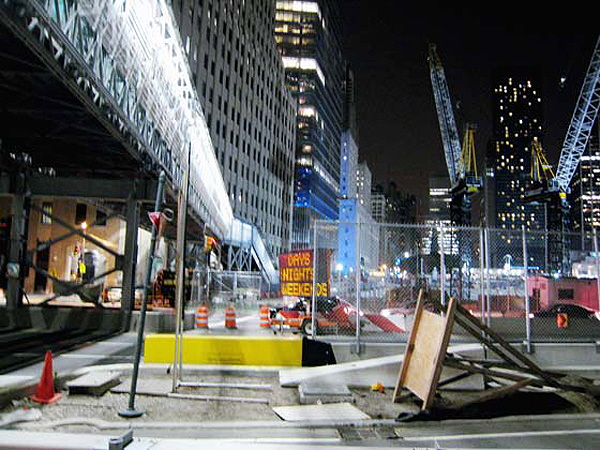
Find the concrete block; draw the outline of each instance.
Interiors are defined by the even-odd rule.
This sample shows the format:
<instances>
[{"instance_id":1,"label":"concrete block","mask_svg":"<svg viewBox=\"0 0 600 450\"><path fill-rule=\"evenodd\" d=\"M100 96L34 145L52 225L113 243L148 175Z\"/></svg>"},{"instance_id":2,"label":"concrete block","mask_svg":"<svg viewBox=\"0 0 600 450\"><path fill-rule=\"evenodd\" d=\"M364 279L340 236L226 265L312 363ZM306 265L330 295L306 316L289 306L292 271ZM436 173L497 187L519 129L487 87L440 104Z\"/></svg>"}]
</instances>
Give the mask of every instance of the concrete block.
<instances>
[{"instance_id":1,"label":"concrete block","mask_svg":"<svg viewBox=\"0 0 600 450\"><path fill-rule=\"evenodd\" d=\"M119 374L112 372L91 372L66 383L70 395L87 395L100 396L113 387L119 384L120 382Z\"/></svg>"},{"instance_id":2,"label":"concrete block","mask_svg":"<svg viewBox=\"0 0 600 450\"><path fill-rule=\"evenodd\" d=\"M342 403L346 402L353 403L354 401L352 394L346 385L338 383L334 383L321 381L306 381L299 384L298 388L300 401L301 404L334 403Z\"/></svg>"}]
</instances>

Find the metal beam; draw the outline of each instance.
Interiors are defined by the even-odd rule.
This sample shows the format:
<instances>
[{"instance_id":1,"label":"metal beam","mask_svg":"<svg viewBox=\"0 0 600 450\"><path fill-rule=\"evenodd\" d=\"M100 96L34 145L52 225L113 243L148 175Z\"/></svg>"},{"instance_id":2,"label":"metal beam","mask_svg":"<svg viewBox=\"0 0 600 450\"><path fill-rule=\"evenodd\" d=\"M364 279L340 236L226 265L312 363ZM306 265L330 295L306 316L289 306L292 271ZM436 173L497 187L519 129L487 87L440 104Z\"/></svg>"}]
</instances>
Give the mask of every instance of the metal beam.
<instances>
[{"instance_id":1,"label":"metal beam","mask_svg":"<svg viewBox=\"0 0 600 450\"><path fill-rule=\"evenodd\" d=\"M133 180L117 179L48 177L38 176L29 176L26 181L29 194L35 196L44 196L101 199L108 201L125 201L130 197L133 184ZM143 202L151 203L156 195L157 180L139 180L136 185L134 199ZM10 175L5 173L0 175L0 195L14 194L14 188L10 182Z\"/></svg>"}]
</instances>

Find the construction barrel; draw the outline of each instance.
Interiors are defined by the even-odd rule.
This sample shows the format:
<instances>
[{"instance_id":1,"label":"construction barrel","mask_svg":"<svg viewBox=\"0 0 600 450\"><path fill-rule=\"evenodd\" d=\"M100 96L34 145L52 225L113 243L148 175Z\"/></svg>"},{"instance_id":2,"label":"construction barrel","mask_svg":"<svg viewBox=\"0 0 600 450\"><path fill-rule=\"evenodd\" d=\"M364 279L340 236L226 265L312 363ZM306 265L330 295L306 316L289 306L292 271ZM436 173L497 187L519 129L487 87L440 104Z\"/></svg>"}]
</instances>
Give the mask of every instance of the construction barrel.
<instances>
[{"instance_id":1,"label":"construction barrel","mask_svg":"<svg viewBox=\"0 0 600 450\"><path fill-rule=\"evenodd\" d=\"M269 307L267 306L261 306L260 311L260 328L270 329L271 325L270 326L269 311Z\"/></svg>"},{"instance_id":2,"label":"construction barrel","mask_svg":"<svg viewBox=\"0 0 600 450\"><path fill-rule=\"evenodd\" d=\"M557 313L556 319L558 328L567 328L568 326L568 314L566 313Z\"/></svg>"},{"instance_id":3,"label":"construction barrel","mask_svg":"<svg viewBox=\"0 0 600 450\"><path fill-rule=\"evenodd\" d=\"M225 309L225 327L229 329L235 329L237 328L236 323L236 316L235 309L231 306Z\"/></svg>"},{"instance_id":4,"label":"construction barrel","mask_svg":"<svg viewBox=\"0 0 600 450\"><path fill-rule=\"evenodd\" d=\"M208 310L206 306L200 306L197 308L196 317L196 328L199 329L207 329L208 327Z\"/></svg>"}]
</instances>

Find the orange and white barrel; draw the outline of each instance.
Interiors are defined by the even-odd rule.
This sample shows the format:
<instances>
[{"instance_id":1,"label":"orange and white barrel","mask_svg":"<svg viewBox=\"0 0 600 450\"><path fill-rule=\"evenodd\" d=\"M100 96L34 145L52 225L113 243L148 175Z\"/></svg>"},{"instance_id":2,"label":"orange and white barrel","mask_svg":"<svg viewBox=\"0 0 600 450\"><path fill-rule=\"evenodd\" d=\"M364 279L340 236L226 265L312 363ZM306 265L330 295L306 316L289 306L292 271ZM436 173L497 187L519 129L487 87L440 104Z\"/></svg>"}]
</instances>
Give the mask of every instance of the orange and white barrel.
<instances>
[{"instance_id":1,"label":"orange and white barrel","mask_svg":"<svg viewBox=\"0 0 600 450\"><path fill-rule=\"evenodd\" d=\"M237 328L236 323L236 315L235 310L233 307L229 307L225 309L225 327L229 329L235 329Z\"/></svg>"},{"instance_id":2,"label":"orange and white barrel","mask_svg":"<svg viewBox=\"0 0 600 450\"><path fill-rule=\"evenodd\" d=\"M197 308L196 317L196 328L199 329L207 329L208 327L208 310L206 306L201 306Z\"/></svg>"},{"instance_id":3,"label":"orange and white barrel","mask_svg":"<svg viewBox=\"0 0 600 450\"><path fill-rule=\"evenodd\" d=\"M566 313L557 313L557 318L556 316L557 322L557 327L560 328L568 328L569 324L568 318L568 314Z\"/></svg>"},{"instance_id":4,"label":"orange and white barrel","mask_svg":"<svg viewBox=\"0 0 600 450\"><path fill-rule=\"evenodd\" d=\"M269 313L269 307L267 306L261 306L260 311L260 328L266 328L270 329L271 326L270 322Z\"/></svg>"}]
</instances>

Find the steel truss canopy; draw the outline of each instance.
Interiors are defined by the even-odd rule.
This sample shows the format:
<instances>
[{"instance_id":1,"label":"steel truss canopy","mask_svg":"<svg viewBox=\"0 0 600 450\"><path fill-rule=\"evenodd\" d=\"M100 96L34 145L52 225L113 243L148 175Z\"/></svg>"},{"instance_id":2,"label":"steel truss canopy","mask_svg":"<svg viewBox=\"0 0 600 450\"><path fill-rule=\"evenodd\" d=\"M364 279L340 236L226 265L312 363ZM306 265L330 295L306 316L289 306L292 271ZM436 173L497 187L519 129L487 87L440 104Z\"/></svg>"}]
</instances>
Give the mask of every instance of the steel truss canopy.
<instances>
[{"instance_id":1,"label":"steel truss canopy","mask_svg":"<svg viewBox=\"0 0 600 450\"><path fill-rule=\"evenodd\" d=\"M193 216L200 218L221 239L239 242L243 236L251 236L250 240L241 244L253 252L266 276L274 283L278 277L259 232L241 233L246 227L234 216L198 97L192 82L186 55L167 0L32 0L25 2L0 0L0 20L49 70L71 94L71 102L65 101L62 92L46 106L54 109L60 103L71 116L64 116L67 124L45 123L48 129L71 128L68 143L72 153L59 143L52 151L63 150L62 162L73 169L83 161L87 166L97 161L104 175L111 171L125 175L135 164L156 175L163 169L174 187L180 189L189 160L190 191L188 196ZM0 86L3 76L12 92L19 92L39 86L35 78L42 73L36 66L30 85L16 85L18 78L11 72L0 72ZM66 118L78 114L81 122L90 123L94 119L109 132L103 133L96 127L74 134L73 120ZM36 157L46 163L56 158L56 153L48 153L46 134L42 134ZM23 111L17 98L9 107L21 114L13 121L22 123ZM35 66L36 62L25 60L14 66L19 68ZM87 155L96 151L94 147L102 149L97 156ZM91 135L98 137L94 144L90 143ZM10 54L11 65L18 57ZM125 150L119 155L117 143ZM77 145L72 145L74 135L78 140ZM52 78L44 73L45 80Z\"/></svg>"},{"instance_id":2,"label":"steel truss canopy","mask_svg":"<svg viewBox=\"0 0 600 450\"><path fill-rule=\"evenodd\" d=\"M579 163L588 141L592 127L597 117L600 106L600 36L596 43L583 85L565 139L561 152L555 182L563 192L568 192L570 183Z\"/></svg>"},{"instance_id":3,"label":"steel truss canopy","mask_svg":"<svg viewBox=\"0 0 600 450\"><path fill-rule=\"evenodd\" d=\"M233 219L233 213L198 98L190 76L184 51L168 5L164 0L32 0L25 3L0 0L0 18L52 71L94 115L123 145L134 159L164 170L176 189L180 188L190 155L190 207L218 236L226 236Z\"/></svg>"}]
</instances>

